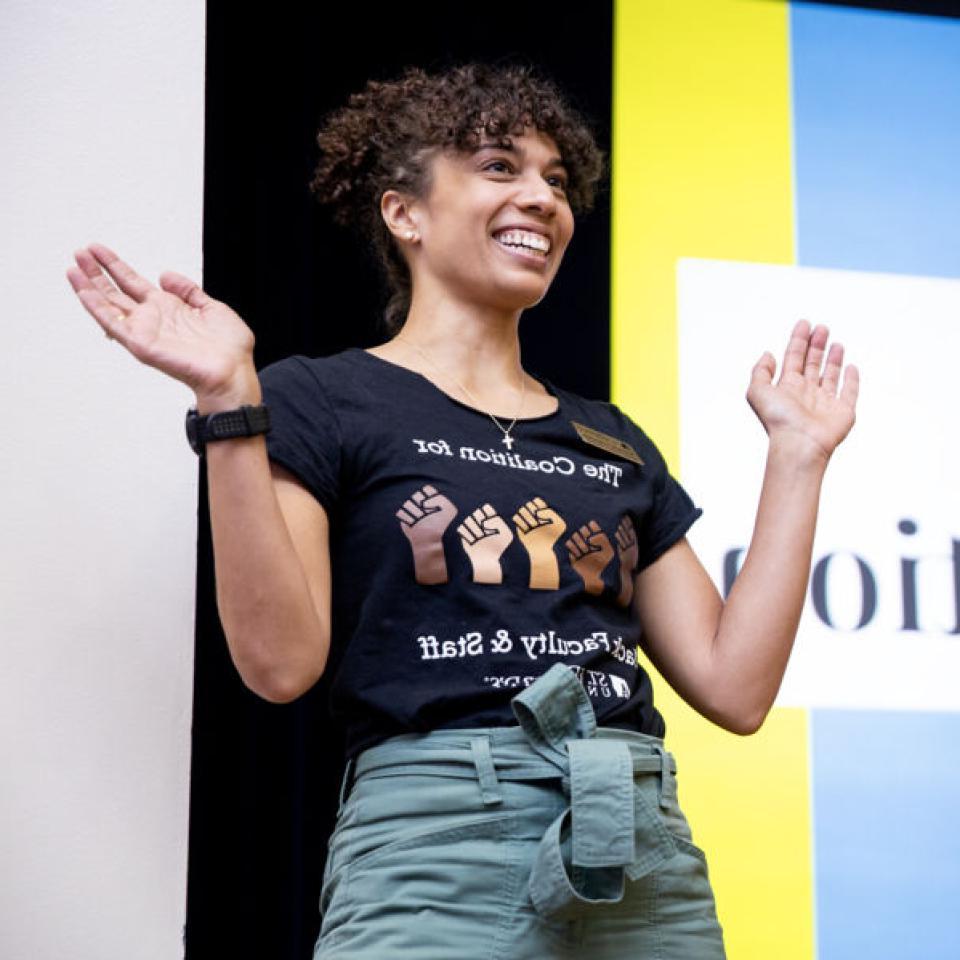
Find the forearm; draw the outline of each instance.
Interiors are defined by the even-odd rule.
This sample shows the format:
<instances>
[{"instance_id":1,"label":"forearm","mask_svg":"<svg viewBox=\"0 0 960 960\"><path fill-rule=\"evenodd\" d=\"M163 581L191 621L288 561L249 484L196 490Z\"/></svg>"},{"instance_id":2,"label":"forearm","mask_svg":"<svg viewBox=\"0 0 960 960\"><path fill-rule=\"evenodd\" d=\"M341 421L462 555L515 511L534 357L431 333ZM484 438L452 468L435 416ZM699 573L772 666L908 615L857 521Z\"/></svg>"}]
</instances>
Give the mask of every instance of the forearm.
<instances>
[{"instance_id":1,"label":"forearm","mask_svg":"<svg viewBox=\"0 0 960 960\"><path fill-rule=\"evenodd\" d=\"M741 570L722 609L711 651L715 693L722 710L737 711L742 726L748 731L759 726L776 697L793 646L806 593L822 481L827 461L822 454L811 451L808 444L789 439L771 441L752 539Z\"/></svg>"},{"instance_id":2,"label":"forearm","mask_svg":"<svg viewBox=\"0 0 960 960\"><path fill-rule=\"evenodd\" d=\"M309 584L281 510L271 473L263 436L208 443L206 452L209 501L215 565L218 608L233 661L246 685L268 700L289 701L310 687L319 677L325 664L329 638L328 605L314 593L322 587ZM259 385L251 385L228 402L198 401L201 412L260 401Z\"/></svg>"},{"instance_id":3,"label":"forearm","mask_svg":"<svg viewBox=\"0 0 960 960\"><path fill-rule=\"evenodd\" d=\"M219 608L233 660L250 689L271 700L290 700L315 682L325 664L329 631L329 563L325 512L304 494L313 506L298 508L305 525L286 523L290 498L283 483L283 505L272 476L263 436L208 443L207 450L209 493ZM102 244L95 244L76 253L77 266L66 274L80 301L107 334L140 361L189 386L196 395L198 412L203 415L260 403L261 391L253 360L254 336L240 317L225 304L210 297L188 277L168 271L160 277L160 287L151 284Z\"/></svg>"},{"instance_id":4,"label":"forearm","mask_svg":"<svg viewBox=\"0 0 960 960\"><path fill-rule=\"evenodd\" d=\"M799 320L791 334L778 383L773 382L777 362L765 352L753 369L747 399L771 439L753 536L741 570L725 603L684 538L637 575L633 600L644 628L643 649L680 695L698 711L728 730L748 734L758 729L777 696L796 635L808 581L821 486L828 460L854 424L859 377L856 367L846 367L840 388L843 348L833 343L827 352L828 331Z\"/></svg>"}]
</instances>

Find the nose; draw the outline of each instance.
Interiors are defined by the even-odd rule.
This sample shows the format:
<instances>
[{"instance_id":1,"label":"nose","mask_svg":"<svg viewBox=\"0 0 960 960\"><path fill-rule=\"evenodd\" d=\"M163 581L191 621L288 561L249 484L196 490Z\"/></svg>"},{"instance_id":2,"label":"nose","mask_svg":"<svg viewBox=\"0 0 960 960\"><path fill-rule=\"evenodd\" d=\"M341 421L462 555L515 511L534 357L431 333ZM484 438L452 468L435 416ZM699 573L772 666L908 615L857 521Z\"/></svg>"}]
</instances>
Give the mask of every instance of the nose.
<instances>
[{"instance_id":1,"label":"nose","mask_svg":"<svg viewBox=\"0 0 960 960\"><path fill-rule=\"evenodd\" d=\"M531 171L520 180L521 189L518 196L518 206L522 209L540 213L546 216L551 216L555 213L557 205L557 199L553 188L538 171Z\"/></svg>"}]
</instances>

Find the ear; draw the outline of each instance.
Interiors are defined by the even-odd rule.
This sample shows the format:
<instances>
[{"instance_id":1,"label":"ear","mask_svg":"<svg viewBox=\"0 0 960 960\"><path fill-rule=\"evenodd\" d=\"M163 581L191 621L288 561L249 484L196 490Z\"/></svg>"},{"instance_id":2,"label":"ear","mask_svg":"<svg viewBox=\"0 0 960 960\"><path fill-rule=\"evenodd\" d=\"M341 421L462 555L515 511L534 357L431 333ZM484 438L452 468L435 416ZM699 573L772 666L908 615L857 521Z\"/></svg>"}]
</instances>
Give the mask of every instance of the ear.
<instances>
[{"instance_id":1,"label":"ear","mask_svg":"<svg viewBox=\"0 0 960 960\"><path fill-rule=\"evenodd\" d=\"M381 214L388 229L399 242L416 243L420 238L420 232L417 215L413 198L396 190L388 190L382 195L380 203Z\"/></svg>"}]
</instances>

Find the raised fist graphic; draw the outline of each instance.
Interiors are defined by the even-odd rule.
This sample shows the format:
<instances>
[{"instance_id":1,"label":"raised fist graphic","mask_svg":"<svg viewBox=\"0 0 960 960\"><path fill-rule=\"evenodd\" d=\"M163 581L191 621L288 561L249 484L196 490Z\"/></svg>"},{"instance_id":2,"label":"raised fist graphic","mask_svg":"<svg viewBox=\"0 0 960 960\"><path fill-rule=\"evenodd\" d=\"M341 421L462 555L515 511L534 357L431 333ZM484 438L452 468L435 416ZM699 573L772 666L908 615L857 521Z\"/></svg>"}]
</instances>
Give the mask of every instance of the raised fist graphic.
<instances>
[{"instance_id":1,"label":"raised fist graphic","mask_svg":"<svg viewBox=\"0 0 960 960\"><path fill-rule=\"evenodd\" d=\"M457 528L463 548L472 564L474 582L481 583L498 584L502 582L501 555L515 537L508 525L491 504L487 503L473 512Z\"/></svg>"},{"instance_id":2,"label":"raised fist graphic","mask_svg":"<svg viewBox=\"0 0 960 960\"><path fill-rule=\"evenodd\" d=\"M536 497L519 508L518 512L512 517L520 540L530 557L530 580L529 585L531 589L559 589L559 567L553 546L566 530L566 524L560 515L550 508L542 498Z\"/></svg>"},{"instance_id":3,"label":"raised fist graphic","mask_svg":"<svg viewBox=\"0 0 960 960\"><path fill-rule=\"evenodd\" d=\"M618 604L625 607L630 605L634 588L633 579L633 572L638 560L638 546L636 533L632 520L628 515L624 515L619 522L615 535L619 557L620 569L620 590L617 600Z\"/></svg>"},{"instance_id":4,"label":"raised fist graphic","mask_svg":"<svg viewBox=\"0 0 960 960\"><path fill-rule=\"evenodd\" d=\"M434 487L428 484L412 494L396 513L403 531L410 543L413 554L416 581L421 584L432 585L447 582L448 578L443 546L443 534L457 513L457 507Z\"/></svg>"},{"instance_id":5,"label":"raised fist graphic","mask_svg":"<svg viewBox=\"0 0 960 960\"><path fill-rule=\"evenodd\" d=\"M600 527L597 521L591 520L572 535L566 542L570 563L582 578L586 592L595 595L602 594L604 587L602 572L614 555L614 550L607 536Z\"/></svg>"}]
</instances>

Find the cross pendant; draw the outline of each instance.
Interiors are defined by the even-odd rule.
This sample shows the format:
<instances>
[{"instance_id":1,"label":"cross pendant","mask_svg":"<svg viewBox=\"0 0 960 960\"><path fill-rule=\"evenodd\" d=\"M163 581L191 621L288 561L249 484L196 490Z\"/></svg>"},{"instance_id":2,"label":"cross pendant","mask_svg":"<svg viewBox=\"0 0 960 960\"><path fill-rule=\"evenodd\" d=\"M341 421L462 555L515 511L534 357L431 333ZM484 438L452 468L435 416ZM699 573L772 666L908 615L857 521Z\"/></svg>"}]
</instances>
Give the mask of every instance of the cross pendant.
<instances>
[{"instance_id":1,"label":"cross pendant","mask_svg":"<svg viewBox=\"0 0 960 960\"><path fill-rule=\"evenodd\" d=\"M513 440L509 435L505 433L502 441L507 447L508 451L512 450Z\"/></svg>"}]
</instances>

